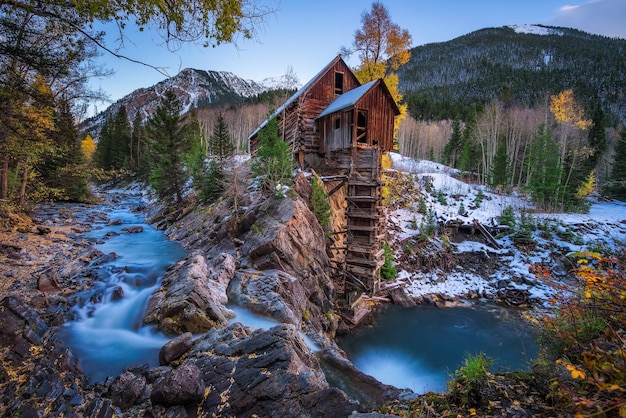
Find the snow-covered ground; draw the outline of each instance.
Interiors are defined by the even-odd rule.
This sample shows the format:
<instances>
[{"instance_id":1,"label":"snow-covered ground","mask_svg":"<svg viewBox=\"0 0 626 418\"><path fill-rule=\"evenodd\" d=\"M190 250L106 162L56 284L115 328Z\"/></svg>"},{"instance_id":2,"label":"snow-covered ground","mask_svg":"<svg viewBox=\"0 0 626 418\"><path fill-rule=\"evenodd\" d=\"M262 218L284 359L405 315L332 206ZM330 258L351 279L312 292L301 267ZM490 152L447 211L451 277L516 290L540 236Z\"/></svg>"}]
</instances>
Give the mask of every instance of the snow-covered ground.
<instances>
[{"instance_id":1,"label":"snow-covered ground","mask_svg":"<svg viewBox=\"0 0 626 418\"><path fill-rule=\"evenodd\" d=\"M505 207L512 207L518 219L521 208L530 211L535 221L549 227L551 233L543 234L537 229L533 234L536 244L532 247L520 248L514 244L508 235L497 236L497 242L501 248L473 240L447 243L453 253L479 256L484 260L499 259L497 271L486 276L471 272L461 264L448 273L438 270L426 272L408 272L400 267L397 281L404 281L407 293L414 297L437 295L448 297L460 297L472 294L480 296L492 296L503 288L524 290L533 301L540 303L547 300L554 292L553 288L536 277L531 265L540 265L550 269L556 277L564 276L567 268L563 263L564 255L571 252L602 249L614 252L626 246L626 202L593 200L588 214L566 213L536 213L532 204L526 196L516 194L504 195L493 193L484 186L466 183L461 180L458 171L437 163L414 160L392 153L393 170L410 175L421 197L414 196L388 214L389 231L396 253L404 251L400 244L417 237L426 216L417 212L420 197L428 208L435 214L439 222L458 221L469 226L474 219L486 226L496 226Z\"/></svg>"}]
</instances>

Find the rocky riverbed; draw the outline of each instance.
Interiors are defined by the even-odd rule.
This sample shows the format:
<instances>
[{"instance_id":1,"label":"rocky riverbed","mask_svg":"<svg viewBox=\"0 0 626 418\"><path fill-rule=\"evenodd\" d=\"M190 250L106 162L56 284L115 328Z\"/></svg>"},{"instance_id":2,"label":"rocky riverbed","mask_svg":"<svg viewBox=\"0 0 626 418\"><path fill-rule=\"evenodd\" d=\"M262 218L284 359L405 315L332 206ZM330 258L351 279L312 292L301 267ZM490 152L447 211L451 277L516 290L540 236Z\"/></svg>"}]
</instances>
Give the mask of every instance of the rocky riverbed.
<instances>
[{"instance_id":1,"label":"rocky riverbed","mask_svg":"<svg viewBox=\"0 0 626 418\"><path fill-rule=\"evenodd\" d=\"M55 205L39 207L30 221L13 222L0 234L0 283L1 414L13 416L346 416L355 411L367 411L401 394L400 390L382 384L356 370L334 343L334 334L341 325L337 315L333 315L334 290L322 231L302 198L268 199L251 196L237 223L229 222L230 211L226 205L215 207L211 214L198 209L166 213L157 207L147 208L148 219L189 250L188 256L165 271L161 288L151 296L144 322L172 338L161 350L158 367L138 366L92 385L79 367L79 361L60 336L57 328L72 319L71 309L78 293L91 287L98 279L97 268L116 255L101 253L85 235L95 224L109 223L108 212L126 198L126 191L102 194L103 203L87 205ZM253 329L231 321L227 300L282 324L269 329ZM343 377L351 394L329 385L319 361ZM298 182L306 192L305 181ZM124 233L143 233L135 229ZM304 335L315 347L305 343Z\"/></svg>"}]
</instances>

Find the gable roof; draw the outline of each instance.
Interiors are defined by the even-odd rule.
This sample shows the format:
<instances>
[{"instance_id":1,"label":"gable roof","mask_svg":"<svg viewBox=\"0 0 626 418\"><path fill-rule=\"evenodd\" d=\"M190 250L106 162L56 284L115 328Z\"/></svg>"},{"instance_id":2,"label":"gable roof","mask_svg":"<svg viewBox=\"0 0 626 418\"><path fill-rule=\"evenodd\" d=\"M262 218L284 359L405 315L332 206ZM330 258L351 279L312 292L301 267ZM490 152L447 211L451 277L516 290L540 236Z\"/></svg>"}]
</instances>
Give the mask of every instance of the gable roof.
<instances>
[{"instance_id":1,"label":"gable roof","mask_svg":"<svg viewBox=\"0 0 626 418\"><path fill-rule=\"evenodd\" d=\"M349 91L343 94L333 101L317 118L318 119L330 114L355 105L358 100L377 83L378 80L373 80L364 85Z\"/></svg>"},{"instance_id":2,"label":"gable roof","mask_svg":"<svg viewBox=\"0 0 626 418\"><path fill-rule=\"evenodd\" d=\"M303 86L282 105L273 112L253 133L249 135L248 139L253 137L262 129L267 125L269 121L278 115L301 96L306 93L313 84L320 78L338 61L342 59L340 54L338 55L320 71Z\"/></svg>"}]
</instances>

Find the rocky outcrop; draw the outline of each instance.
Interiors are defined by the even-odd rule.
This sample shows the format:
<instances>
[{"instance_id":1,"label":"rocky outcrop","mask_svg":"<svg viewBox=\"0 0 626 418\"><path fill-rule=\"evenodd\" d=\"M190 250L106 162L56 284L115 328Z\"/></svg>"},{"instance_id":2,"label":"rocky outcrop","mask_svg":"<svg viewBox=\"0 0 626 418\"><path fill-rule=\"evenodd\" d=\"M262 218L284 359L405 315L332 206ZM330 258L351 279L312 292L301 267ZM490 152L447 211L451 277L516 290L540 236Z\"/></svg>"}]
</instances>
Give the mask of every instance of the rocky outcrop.
<instances>
[{"instance_id":1,"label":"rocky outcrop","mask_svg":"<svg viewBox=\"0 0 626 418\"><path fill-rule=\"evenodd\" d=\"M205 332L214 327L220 328L226 324L229 318L234 317L234 313L224 306L227 301L226 287L233 271L231 258L225 255L221 260L222 268L215 266L216 273L207 266L206 260L201 252L197 251L188 255L184 261L168 269L162 281L161 289L157 290L151 297L145 318L143 323L157 325L158 329L169 335L175 335L187 332L196 333Z\"/></svg>"},{"instance_id":2,"label":"rocky outcrop","mask_svg":"<svg viewBox=\"0 0 626 418\"><path fill-rule=\"evenodd\" d=\"M202 378L207 388L201 407L206 414L220 416L253 416L274 417L297 416L347 416L358 407L341 391L329 387L317 360L301 338L293 325L279 325L269 330L251 330L236 323L220 330L212 330L197 340L188 358L193 359L201 371Z\"/></svg>"},{"instance_id":3,"label":"rocky outcrop","mask_svg":"<svg viewBox=\"0 0 626 418\"><path fill-rule=\"evenodd\" d=\"M53 414L57 416L92 416L111 417L120 411L106 398L99 399L96 403L86 389L87 384L71 351L67 349L34 309L19 297L7 296L0 303L0 387L0 415L31 417Z\"/></svg>"},{"instance_id":4,"label":"rocky outcrop","mask_svg":"<svg viewBox=\"0 0 626 418\"><path fill-rule=\"evenodd\" d=\"M243 270L237 272L228 289L228 297L231 302L247 308L251 311L264 316L272 318L278 322L292 324L300 330L307 307L307 294L302 282L298 278L279 270L260 271L256 270Z\"/></svg>"}]
</instances>

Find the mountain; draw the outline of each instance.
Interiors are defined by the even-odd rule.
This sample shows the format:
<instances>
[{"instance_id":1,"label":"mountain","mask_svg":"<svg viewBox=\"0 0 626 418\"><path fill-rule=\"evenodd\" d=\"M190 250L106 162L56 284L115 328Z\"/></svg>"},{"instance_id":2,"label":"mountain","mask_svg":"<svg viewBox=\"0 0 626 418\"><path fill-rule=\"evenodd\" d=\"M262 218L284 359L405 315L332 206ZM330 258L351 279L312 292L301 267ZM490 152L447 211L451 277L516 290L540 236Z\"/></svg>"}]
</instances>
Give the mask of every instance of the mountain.
<instances>
[{"instance_id":1,"label":"mountain","mask_svg":"<svg viewBox=\"0 0 626 418\"><path fill-rule=\"evenodd\" d=\"M626 40L593 35L575 29L534 25L525 25L482 29L446 42L428 44L413 48L410 61L398 69L399 85L412 115L418 119L466 118L472 110L497 98L528 106L544 103L546 96L572 88L577 99L589 110L599 102L614 121L626 119Z\"/></svg>"},{"instance_id":2,"label":"mountain","mask_svg":"<svg viewBox=\"0 0 626 418\"><path fill-rule=\"evenodd\" d=\"M160 99L167 90L172 90L182 102L184 113L193 108L206 107L210 105L231 104L241 103L246 99L257 95L268 90L268 87L250 80L245 80L230 72L218 71L206 71L188 68L183 70L177 75L167 79L147 88L141 88L136 90L114 103L105 110L86 120L80 126L81 130L97 134L104 121L110 116L115 115L121 106L125 105L130 121L134 120L138 113L143 121L153 114L160 103Z\"/></svg>"}]
</instances>

